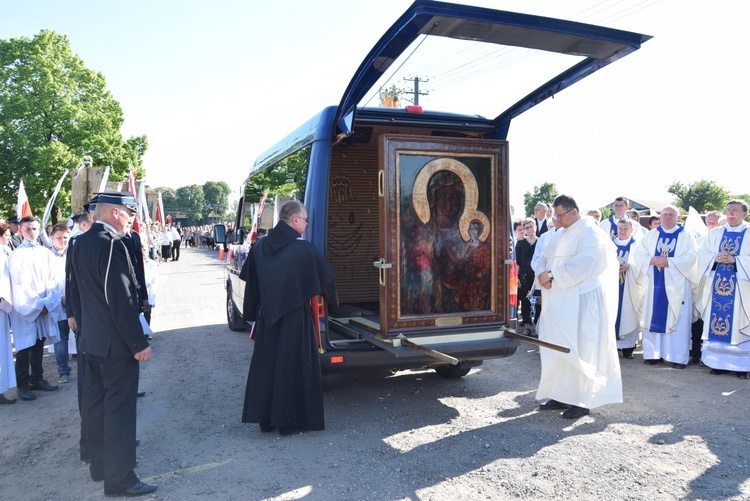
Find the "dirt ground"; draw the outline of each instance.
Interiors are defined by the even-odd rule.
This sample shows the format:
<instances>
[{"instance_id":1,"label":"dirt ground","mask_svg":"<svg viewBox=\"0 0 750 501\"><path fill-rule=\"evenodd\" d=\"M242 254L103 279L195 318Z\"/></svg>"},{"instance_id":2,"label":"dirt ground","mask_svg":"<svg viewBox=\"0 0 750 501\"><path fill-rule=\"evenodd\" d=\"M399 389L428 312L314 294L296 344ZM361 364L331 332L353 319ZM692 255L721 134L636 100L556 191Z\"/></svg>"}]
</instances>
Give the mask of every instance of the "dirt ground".
<instances>
[{"instance_id":1,"label":"dirt ground","mask_svg":"<svg viewBox=\"0 0 750 501\"><path fill-rule=\"evenodd\" d=\"M212 252L184 249L180 261L160 266L157 306L153 313L154 357L142 365L141 389L148 393L138 401L138 474L142 480L160 485L151 500L343 500L572 499L597 500L750 499L750 382L731 376L711 376L705 368L691 366L682 371L665 366L645 366L638 351L635 360L622 360L625 403L595 409L589 416L571 423L552 411L539 412L534 398L539 375L538 349L526 344L511 358L489 361L460 380L444 380L430 371L341 375L325 377L326 430L288 437L261 433L258 427L239 423L252 345L246 333L232 333L225 327L223 269ZM78 460L78 419L75 378L55 393L38 393L37 401L0 406L3 446L0 455L0 498L10 500L86 500L103 498L102 484L91 481L87 467ZM45 372L50 380L57 379L54 356L45 357Z\"/></svg>"}]
</instances>

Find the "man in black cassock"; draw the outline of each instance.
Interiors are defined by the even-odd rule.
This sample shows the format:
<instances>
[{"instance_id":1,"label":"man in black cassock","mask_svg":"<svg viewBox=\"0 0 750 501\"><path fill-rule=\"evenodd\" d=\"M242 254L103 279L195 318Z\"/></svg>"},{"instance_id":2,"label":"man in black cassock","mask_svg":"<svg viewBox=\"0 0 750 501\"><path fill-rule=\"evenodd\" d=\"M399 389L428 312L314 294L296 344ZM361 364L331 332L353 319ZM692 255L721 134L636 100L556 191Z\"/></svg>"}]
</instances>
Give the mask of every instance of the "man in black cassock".
<instances>
[{"instance_id":1,"label":"man in black cassock","mask_svg":"<svg viewBox=\"0 0 750 501\"><path fill-rule=\"evenodd\" d=\"M300 239L307 224L308 214L303 203L294 200L284 203L280 211L280 222L264 237L259 239L250 251L243 273L246 284L244 299L244 319L255 322L255 342L248 378L242 419L243 423L259 423L262 431L269 432L278 428L280 434L287 435L306 430L324 430L323 392L318 348L311 310L311 299L317 295L325 296L329 304L337 304L334 273L331 266L310 242Z\"/></svg>"}]
</instances>

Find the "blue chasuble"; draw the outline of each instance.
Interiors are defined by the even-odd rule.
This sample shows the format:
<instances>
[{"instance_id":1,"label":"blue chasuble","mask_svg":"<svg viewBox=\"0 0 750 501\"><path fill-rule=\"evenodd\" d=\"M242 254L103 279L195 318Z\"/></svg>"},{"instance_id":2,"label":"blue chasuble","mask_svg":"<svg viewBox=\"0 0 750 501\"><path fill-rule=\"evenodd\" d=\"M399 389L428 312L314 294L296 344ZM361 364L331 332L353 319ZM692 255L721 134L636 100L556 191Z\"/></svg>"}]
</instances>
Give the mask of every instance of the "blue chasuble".
<instances>
[{"instance_id":1,"label":"blue chasuble","mask_svg":"<svg viewBox=\"0 0 750 501\"><path fill-rule=\"evenodd\" d=\"M730 343L732 330L732 316L737 289L736 270L736 264L716 263L715 275L712 284L710 323L708 333L708 339L715 342ZM725 229L719 248L719 252L726 252L734 256L738 256L746 230L739 232L730 232Z\"/></svg>"},{"instance_id":2,"label":"blue chasuble","mask_svg":"<svg viewBox=\"0 0 750 501\"><path fill-rule=\"evenodd\" d=\"M666 327L668 308L668 300L665 282L665 273L663 269L656 267L653 273L654 291L652 315L648 331L656 333L666 333ZM672 233L668 233L663 230L661 226L657 228L659 235L654 255L656 257L674 257L678 237L684 230L683 225L678 225L678 229Z\"/></svg>"}]
</instances>

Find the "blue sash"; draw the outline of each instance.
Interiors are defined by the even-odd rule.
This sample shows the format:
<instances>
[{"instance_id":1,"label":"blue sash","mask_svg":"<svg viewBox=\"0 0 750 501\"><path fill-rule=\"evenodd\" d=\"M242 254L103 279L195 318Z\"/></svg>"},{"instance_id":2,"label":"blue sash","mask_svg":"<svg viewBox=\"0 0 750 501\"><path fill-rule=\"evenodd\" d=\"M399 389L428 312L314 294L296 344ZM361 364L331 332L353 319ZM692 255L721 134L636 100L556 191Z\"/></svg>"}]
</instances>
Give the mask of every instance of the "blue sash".
<instances>
[{"instance_id":1,"label":"blue sash","mask_svg":"<svg viewBox=\"0 0 750 501\"><path fill-rule=\"evenodd\" d=\"M620 274L619 281L619 293L618 310L616 320L615 331L617 340L620 340L620 326L622 306L624 290L624 286L626 279L625 274ZM626 263L628 259L629 253L631 246L635 241L632 237L625 245L621 246L616 244L617 250L618 261Z\"/></svg>"},{"instance_id":2,"label":"blue sash","mask_svg":"<svg viewBox=\"0 0 750 501\"><path fill-rule=\"evenodd\" d=\"M665 275L663 269L655 267L653 275L653 281L654 291L652 315L650 324L648 330L655 333L666 333L666 327L668 308L669 307L665 281ZM661 226L657 228L659 235L654 254L655 257L674 257L678 236L684 229L683 225L678 225L678 230L672 233L668 233L663 230Z\"/></svg>"},{"instance_id":3,"label":"blue sash","mask_svg":"<svg viewBox=\"0 0 750 501\"><path fill-rule=\"evenodd\" d=\"M737 287L736 274L736 264L717 263L714 278L712 285L710 323L708 333L708 340L716 342L731 343L732 323L732 316ZM737 256L741 247L745 232L730 232L725 229L719 248L719 252L727 252L733 256Z\"/></svg>"},{"instance_id":4,"label":"blue sash","mask_svg":"<svg viewBox=\"0 0 750 501\"><path fill-rule=\"evenodd\" d=\"M618 222L615 220L615 216L613 215L608 218L608 219L610 223L610 230L609 234L610 238L614 239L617 235L618 226Z\"/></svg>"}]
</instances>

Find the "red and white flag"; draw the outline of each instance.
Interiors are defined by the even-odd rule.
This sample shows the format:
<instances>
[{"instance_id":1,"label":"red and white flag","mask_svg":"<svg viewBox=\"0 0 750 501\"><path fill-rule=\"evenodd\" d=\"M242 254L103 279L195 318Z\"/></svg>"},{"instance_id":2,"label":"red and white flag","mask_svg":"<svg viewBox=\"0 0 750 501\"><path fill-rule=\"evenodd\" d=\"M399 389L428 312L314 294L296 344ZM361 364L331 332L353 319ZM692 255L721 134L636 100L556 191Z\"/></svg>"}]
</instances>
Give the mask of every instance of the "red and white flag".
<instances>
[{"instance_id":1,"label":"red and white flag","mask_svg":"<svg viewBox=\"0 0 750 501\"><path fill-rule=\"evenodd\" d=\"M21 180L19 185L17 207L16 211L19 218L20 219L27 216L33 216L29 201L25 190L23 181Z\"/></svg>"},{"instance_id":2,"label":"red and white flag","mask_svg":"<svg viewBox=\"0 0 750 501\"><path fill-rule=\"evenodd\" d=\"M134 171L130 169L128 176L128 182L127 180L128 187L127 191L133 193L133 195L136 199L136 203L138 203L136 190L135 187L135 183L136 175ZM139 216L139 211L137 211L136 216L133 222L132 229L135 233L140 233Z\"/></svg>"}]
</instances>

